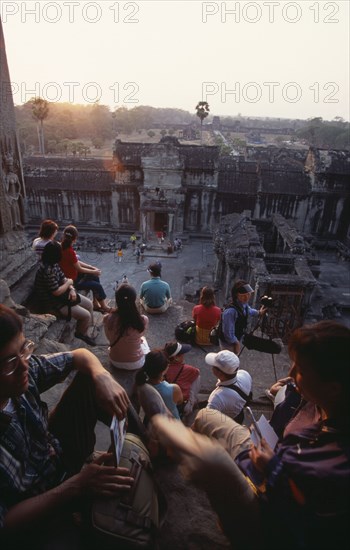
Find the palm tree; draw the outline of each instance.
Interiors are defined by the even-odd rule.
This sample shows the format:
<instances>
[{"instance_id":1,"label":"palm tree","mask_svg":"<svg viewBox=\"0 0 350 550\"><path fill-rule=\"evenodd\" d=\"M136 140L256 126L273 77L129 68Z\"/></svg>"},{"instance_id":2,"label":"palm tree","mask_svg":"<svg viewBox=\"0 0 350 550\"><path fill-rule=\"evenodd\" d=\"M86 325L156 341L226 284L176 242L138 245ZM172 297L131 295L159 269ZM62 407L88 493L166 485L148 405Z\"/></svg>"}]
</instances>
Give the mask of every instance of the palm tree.
<instances>
[{"instance_id":1,"label":"palm tree","mask_svg":"<svg viewBox=\"0 0 350 550\"><path fill-rule=\"evenodd\" d=\"M199 101L197 105L195 109L196 109L196 115L200 118L201 126L201 144L202 142L202 129L203 121L208 115L210 110L209 108L209 104L205 101Z\"/></svg>"},{"instance_id":2,"label":"palm tree","mask_svg":"<svg viewBox=\"0 0 350 550\"><path fill-rule=\"evenodd\" d=\"M43 124L44 120L48 117L49 113L49 103L45 100L39 97L36 97L31 100L32 106L32 113L33 117L37 122L37 126L39 147L39 151L41 155L45 155L45 151L44 132Z\"/></svg>"}]
</instances>

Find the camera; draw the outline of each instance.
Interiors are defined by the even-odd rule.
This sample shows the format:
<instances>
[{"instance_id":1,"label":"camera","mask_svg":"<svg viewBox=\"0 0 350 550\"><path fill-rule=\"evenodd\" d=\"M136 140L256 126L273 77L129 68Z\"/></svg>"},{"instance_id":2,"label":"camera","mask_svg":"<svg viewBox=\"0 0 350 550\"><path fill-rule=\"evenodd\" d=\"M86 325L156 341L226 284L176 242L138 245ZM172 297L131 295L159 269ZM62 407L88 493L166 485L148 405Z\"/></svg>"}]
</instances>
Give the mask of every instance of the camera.
<instances>
[{"instance_id":1,"label":"camera","mask_svg":"<svg viewBox=\"0 0 350 550\"><path fill-rule=\"evenodd\" d=\"M267 308L269 308L273 306L273 298L269 296L265 295L261 297L260 301L261 305Z\"/></svg>"}]
</instances>

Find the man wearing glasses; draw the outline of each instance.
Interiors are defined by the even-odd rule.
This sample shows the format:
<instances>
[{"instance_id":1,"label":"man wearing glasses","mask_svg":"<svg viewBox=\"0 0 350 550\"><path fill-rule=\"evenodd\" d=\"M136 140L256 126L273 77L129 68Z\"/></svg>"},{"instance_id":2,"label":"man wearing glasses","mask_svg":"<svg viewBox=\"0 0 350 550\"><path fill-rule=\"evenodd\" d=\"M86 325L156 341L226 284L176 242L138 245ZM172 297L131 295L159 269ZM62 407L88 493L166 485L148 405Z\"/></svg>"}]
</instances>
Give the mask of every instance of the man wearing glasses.
<instances>
[{"instance_id":1,"label":"man wearing glasses","mask_svg":"<svg viewBox=\"0 0 350 550\"><path fill-rule=\"evenodd\" d=\"M54 527L55 521L57 534L63 535L65 524L69 533L72 513L80 509L79 501L93 495L111 496L122 490L129 490L133 481L127 469L106 465L110 456L105 453L96 461L81 468L94 449L95 439L94 428L98 418L108 424L115 413L120 419L126 416L129 400L125 391L110 375L92 353L85 349L42 356L33 356L34 343L24 337L21 318L12 310L0 304L0 541L6 540L12 549L19 543L19 532L28 545L29 537L33 537L36 549L40 549L47 533L56 538ZM61 382L74 370L78 371L72 382L53 411L48 415L47 406L40 398L40 394Z\"/></svg>"}]
</instances>

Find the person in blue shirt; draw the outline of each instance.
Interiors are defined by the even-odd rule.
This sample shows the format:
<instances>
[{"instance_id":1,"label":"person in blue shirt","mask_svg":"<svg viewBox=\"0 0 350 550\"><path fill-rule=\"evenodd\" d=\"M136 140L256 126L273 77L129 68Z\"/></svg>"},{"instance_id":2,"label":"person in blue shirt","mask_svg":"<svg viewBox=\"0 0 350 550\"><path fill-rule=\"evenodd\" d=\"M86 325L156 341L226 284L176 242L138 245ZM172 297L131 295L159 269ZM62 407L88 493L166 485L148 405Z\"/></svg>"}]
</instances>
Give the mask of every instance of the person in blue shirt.
<instances>
[{"instance_id":1,"label":"person in blue shirt","mask_svg":"<svg viewBox=\"0 0 350 550\"><path fill-rule=\"evenodd\" d=\"M244 280L237 280L233 286L231 292L231 303L223 310L221 321L221 333L219 337L220 349L222 350L226 349L233 352L238 356L241 346L240 342L247 328L249 315L255 317L260 315L264 315L267 307L261 306L260 311L250 307L248 303L254 291L252 287Z\"/></svg>"},{"instance_id":2,"label":"person in blue shirt","mask_svg":"<svg viewBox=\"0 0 350 550\"><path fill-rule=\"evenodd\" d=\"M140 291L140 303L147 313L153 314L157 314L165 312L171 304L172 302L170 287L168 283L161 280L161 266L159 262L152 264L147 268L151 278L150 280L142 283Z\"/></svg>"}]
</instances>

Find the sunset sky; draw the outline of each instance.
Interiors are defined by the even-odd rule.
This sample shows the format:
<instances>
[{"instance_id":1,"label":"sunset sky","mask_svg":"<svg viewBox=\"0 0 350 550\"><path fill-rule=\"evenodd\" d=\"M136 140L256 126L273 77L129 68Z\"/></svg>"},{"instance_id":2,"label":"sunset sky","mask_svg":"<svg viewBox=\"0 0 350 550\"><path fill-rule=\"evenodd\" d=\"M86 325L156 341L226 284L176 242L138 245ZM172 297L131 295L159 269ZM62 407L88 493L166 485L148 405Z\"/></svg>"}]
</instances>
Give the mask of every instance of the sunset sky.
<instances>
[{"instance_id":1,"label":"sunset sky","mask_svg":"<svg viewBox=\"0 0 350 550\"><path fill-rule=\"evenodd\" d=\"M75 103L91 103L98 101L111 107L146 105L157 107L176 107L193 112L198 100L207 100L212 114L301 118L320 116L329 121L338 115L349 121L349 2L345 0L335 2L315 1L254 1L204 2L200 0L178 0L98 1L35 1L2 1L0 7L15 104L21 104L37 94L50 101L71 101Z\"/></svg>"}]
</instances>

